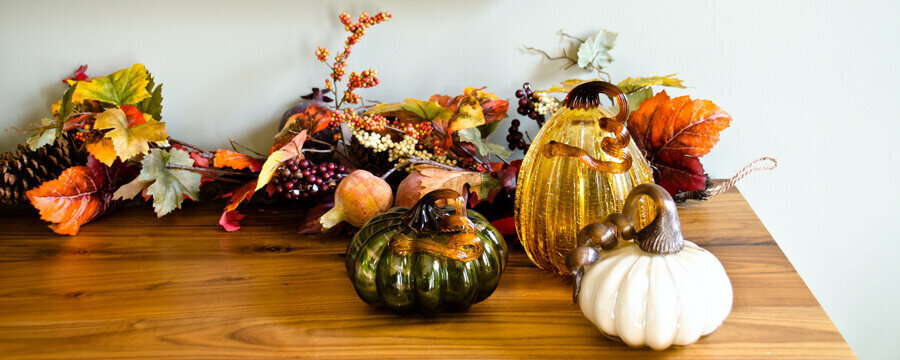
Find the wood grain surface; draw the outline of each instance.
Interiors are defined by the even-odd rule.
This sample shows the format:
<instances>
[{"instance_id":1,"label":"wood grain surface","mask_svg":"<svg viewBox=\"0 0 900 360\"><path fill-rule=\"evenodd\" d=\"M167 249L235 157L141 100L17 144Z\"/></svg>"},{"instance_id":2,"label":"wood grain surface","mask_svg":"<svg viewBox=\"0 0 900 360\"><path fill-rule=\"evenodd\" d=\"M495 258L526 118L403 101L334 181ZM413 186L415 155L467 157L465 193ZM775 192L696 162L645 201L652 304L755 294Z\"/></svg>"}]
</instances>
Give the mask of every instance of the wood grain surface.
<instances>
[{"instance_id":1,"label":"wood grain surface","mask_svg":"<svg viewBox=\"0 0 900 360\"><path fill-rule=\"evenodd\" d=\"M401 317L359 301L342 265L348 236L301 236L296 233L302 210L248 209L243 230L226 234L217 224L222 204L191 204L159 220L149 207L126 208L83 227L78 237L55 236L33 212L5 209L0 224L0 359L131 359L141 358L214 359L263 358L674 358L694 359L771 358L808 359L855 358L854 354L738 191L732 191L705 202L694 202L679 208L684 237L708 249L721 260L734 286L733 312L718 331L694 344L660 352L631 348L603 337L583 316L571 299L572 280L533 268L519 245L513 243L508 267L495 294L466 313L445 314L437 318Z\"/></svg>"}]
</instances>

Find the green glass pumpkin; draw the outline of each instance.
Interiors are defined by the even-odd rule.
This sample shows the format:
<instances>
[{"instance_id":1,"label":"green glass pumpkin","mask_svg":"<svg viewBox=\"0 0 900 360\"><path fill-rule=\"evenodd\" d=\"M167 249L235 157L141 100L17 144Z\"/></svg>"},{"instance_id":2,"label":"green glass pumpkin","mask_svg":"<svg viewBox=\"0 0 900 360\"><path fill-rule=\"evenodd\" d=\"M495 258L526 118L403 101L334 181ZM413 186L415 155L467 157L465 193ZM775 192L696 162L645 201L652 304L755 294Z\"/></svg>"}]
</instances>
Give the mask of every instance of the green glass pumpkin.
<instances>
[{"instance_id":1,"label":"green glass pumpkin","mask_svg":"<svg viewBox=\"0 0 900 360\"><path fill-rule=\"evenodd\" d=\"M464 207L464 200L456 191L443 189L429 192L411 208L396 207L369 220L351 240L346 257L347 272L360 298L371 305L385 306L397 313L435 315L444 311L461 311L487 298L496 288L507 261L507 246L500 233L481 215ZM446 200L454 206L436 206L438 200Z\"/></svg>"}]
</instances>

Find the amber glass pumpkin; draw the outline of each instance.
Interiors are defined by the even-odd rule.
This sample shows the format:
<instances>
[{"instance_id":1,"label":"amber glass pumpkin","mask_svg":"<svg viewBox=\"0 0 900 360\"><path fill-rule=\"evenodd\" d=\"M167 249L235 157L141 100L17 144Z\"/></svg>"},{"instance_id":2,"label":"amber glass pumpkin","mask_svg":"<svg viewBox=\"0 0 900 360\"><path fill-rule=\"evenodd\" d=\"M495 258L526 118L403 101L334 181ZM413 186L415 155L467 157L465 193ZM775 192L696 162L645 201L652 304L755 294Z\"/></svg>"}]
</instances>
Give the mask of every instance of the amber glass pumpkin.
<instances>
[{"instance_id":1,"label":"amber glass pumpkin","mask_svg":"<svg viewBox=\"0 0 900 360\"><path fill-rule=\"evenodd\" d=\"M530 259L540 268L564 274L570 273L566 265L566 257L576 246L576 235L585 225L601 221L608 215L621 211L626 197L635 186L653 181L650 168L625 127L628 111L627 97L615 86L606 82L594 81L579 85L566 96L561 109L554 114L542 128L534 140L520 167L515 204L516 229L520 240ZM655 216L653 207L642 200L635 217L635 226L641 228ZM601 105L601 93L613 99L619 110L615 115Z\"/></svg>"}]
</instances>

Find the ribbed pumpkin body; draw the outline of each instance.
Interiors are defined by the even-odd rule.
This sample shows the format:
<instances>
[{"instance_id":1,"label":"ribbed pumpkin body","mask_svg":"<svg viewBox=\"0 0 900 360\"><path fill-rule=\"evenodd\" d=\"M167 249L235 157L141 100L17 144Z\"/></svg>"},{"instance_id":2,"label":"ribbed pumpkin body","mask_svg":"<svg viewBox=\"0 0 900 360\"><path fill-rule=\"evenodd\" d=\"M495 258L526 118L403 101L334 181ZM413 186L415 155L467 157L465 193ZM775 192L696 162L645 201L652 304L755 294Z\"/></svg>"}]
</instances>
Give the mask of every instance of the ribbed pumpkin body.
<instances>
[{"instance_id":1,"label":"ribbed pumpkin body","mask_svg":"<svg viewBox=\"0 0 900 360\"><path fill-rule=\"evenodd\" d=\"M496 289L507 260L507 247L500 233L481 215L471 210L467 210L467 218L474 224L475 234L484 248L478 257L467 262L427 251L418 251L406 254L399 253L392 248L393 240L399 236L418 237L426 236L428 240L438 244L448 245L451 234L438 231L429 231L417 233L408 225L408 208L396 207L387 212L374 217L361 228L351 241L346 254L346 265L348 274L360 298L371 305L385 306L398 313L417 313L432 315L445 311L461 311L487 298ZM442 207L447 214L456 214L452 207Z\"/></svg>"},{"instance_id":2,"label":"ribbed pumpkin body","mask_svg":"<svg viewBox=\"0 0 900 360\"><path fill-rule=\"evenodd\" d=\"M534 140L520 167L515 205L516 229L520 240L531 260L540 268L569 275L565 262L566 257L576 246L576 235L585 225L601 221L609 214L621 211L627 194L636 186L643 183L653 183L652 173L646 161L633 141L629 140L625 150L632 155L631 169L622 173L596 171L573 157L547 157L539 150L552 141L583 149L589 155L600 160L614 162L621 161L604 152L601 147L602 139L616 135L606 131L600 125L601 118L614 118L613 114L601 107L590 109L572 109L564 107L552 116L542 128ZM634 224L642 228L654 215L652 207L641 204Z\"/></svg>"},{"instance_id":3,"label":"ribbed pumpkin body","mask_svg":"<svg viewBox=\"0 0 900 360\"><path fill-rule=\"evenodd\" d=\"M700 337L711 333L719 327L730 312L732 303L732 287L721 263L710 253L689 241L684 241L684 248L679 253L662 255L644 252L633 242L624 242L611 251L603 253L602 258L594 264L586 268L582 279L578 302L585 317L607 336L620 339L631 347L648 346L659 351L673 345L685 345L693 343Z\"/></svg>"}]
</instances>

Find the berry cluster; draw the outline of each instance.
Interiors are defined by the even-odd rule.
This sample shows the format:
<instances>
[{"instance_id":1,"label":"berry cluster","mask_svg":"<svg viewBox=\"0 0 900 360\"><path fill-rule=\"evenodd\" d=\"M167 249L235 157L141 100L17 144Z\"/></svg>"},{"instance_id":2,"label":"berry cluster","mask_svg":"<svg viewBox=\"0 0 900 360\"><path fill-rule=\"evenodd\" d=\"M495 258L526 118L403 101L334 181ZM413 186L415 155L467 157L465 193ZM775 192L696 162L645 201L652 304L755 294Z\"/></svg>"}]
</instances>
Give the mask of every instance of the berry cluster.
<instances>
[{"instance_id":1,"label":"berry cluster","mask_svg":"<svg viewBox=\"0 0 900 360\"><path fill-rule=\"evenodd\" d=\"M379 80L376 75L377 71L373 69L369 69L359 74L356 72L351 72L348 82L348 88L343 97L343 101L352 104L358 104L360 101L360 96L352 91L358 88L370 88L379 84Z\"/></svg>"},{"instance_id":2,"label":"berry cluster","mask_svg":"<svg viewBox=\"0 0 900 360\"><path fill-rule=\"evenodd\" d=\"M509 150L514 150L518 149L527 152L530 146L530 145L525 142L523 133L519 131L520 121L517 119L513 119L509 128L509 133L506 138Z\"/></svg>"},{"instance_id":3,"label":"berry cluster","mask_svg":"<svg viewBox=\"0 0 900 360\"><path fill-rule=\"evenodd\" d=\"M407 135L417 140L419 140L425 137L430 136L433 130L433 126L431 122L424 121L419 123L415 125L411 123L406 123L404 124L399 121L395 120L391 125L395 128L402 130Z\"/></svg>"},{"instance_id":4,"label":"berry cluster","mask_svg":"<svg viewBox=\"0 0 900 360\"><path fill-rule=\"evenodd\" d=\"M538 125L542 126L545 120L545 116L535 110L535 104L539 99L535 98L534 93L530 87L530 83L523 83L523 88L516 91L515 94L518 99L518 106L517 111L520 115L527 116L532 119L537 121Z\"/></svg>"},{"instance_id":5,"label":"berry cluster","mask_svg":"<svg viewBox=\"0 0 900 360\"><path fill-rule=\"evenodd\" d=\"M88 123L83 124L79 125L72 129L73 137L76 140L83 142L87 140L92 137L92 125Z\"/></svg>"},{"instance_id":6,"label":"berry cluster","mask_svg":"<svg viewBox=\"0 0 900 360\"><path fill-rule=\"evenodd\" d=\"M330 55L330 51L326 48L318 47L315 54L319 61L323 62L327 61L327 57Z\"/></svg>"},{"instance_id":7,"label":"berry cluster","mask_svg":"<svg viewBox=\"0 0 900 360\"><path fill-rule=\"evenodd\" d=\"M275 185L275 193L289 199L303 199L330 192L334 190L338 184L349 172L347 168L331 162L321 163L317 165L306 159L299 160L289 159L282 164L276 171L276 175L271 182Z\"/></svg>"},{"instance_id":8,"label":"berry cluster","mask_svg":"<svg viewBox=\"0 0 900 360\"><path fill-rule=\"evenodd\" d=\"M335 56L332 68L331 80L335 82L342 81L346 71L345 67L348 65L348 59L351 53L352 46L358 43L361 38L366 34L366 29L371 26L386 21L393 16L388 12L380 12L375 15L370 17L368 13L364 12L359 17L358 22L354 24L348 13L341 13L339 19L344 26L345 30L351 33L345 42L343 51ZM320 61L325 62L327 57L330 53L329 49L319 47L316 52L316 56ZM355 99L358 103L358 96L352 93L352 87L347 92L352 95L345 94L343 98L348 101ZM330 81L326 81L326 88L334 88ZM362 77L366 77L364 72ZM373 72L372 77L375 77ZM377 79L374 83L377 84Z\"/></svg>"},{"instance_id":9,"label":"berry cluster","mask_svg":"<svg viewBox=\"0 0 900 360\"><path fill-rule=\"evenodd\" d=\"M373 115L359 116L351 109L346 109L343 111L334 111L331 115L331 127L337 127L340 123L344 123L353 128L363 129L367 131L382 131L388 123L387 119L383 116L378 114Z\"/></svg>"}]
</instances>

